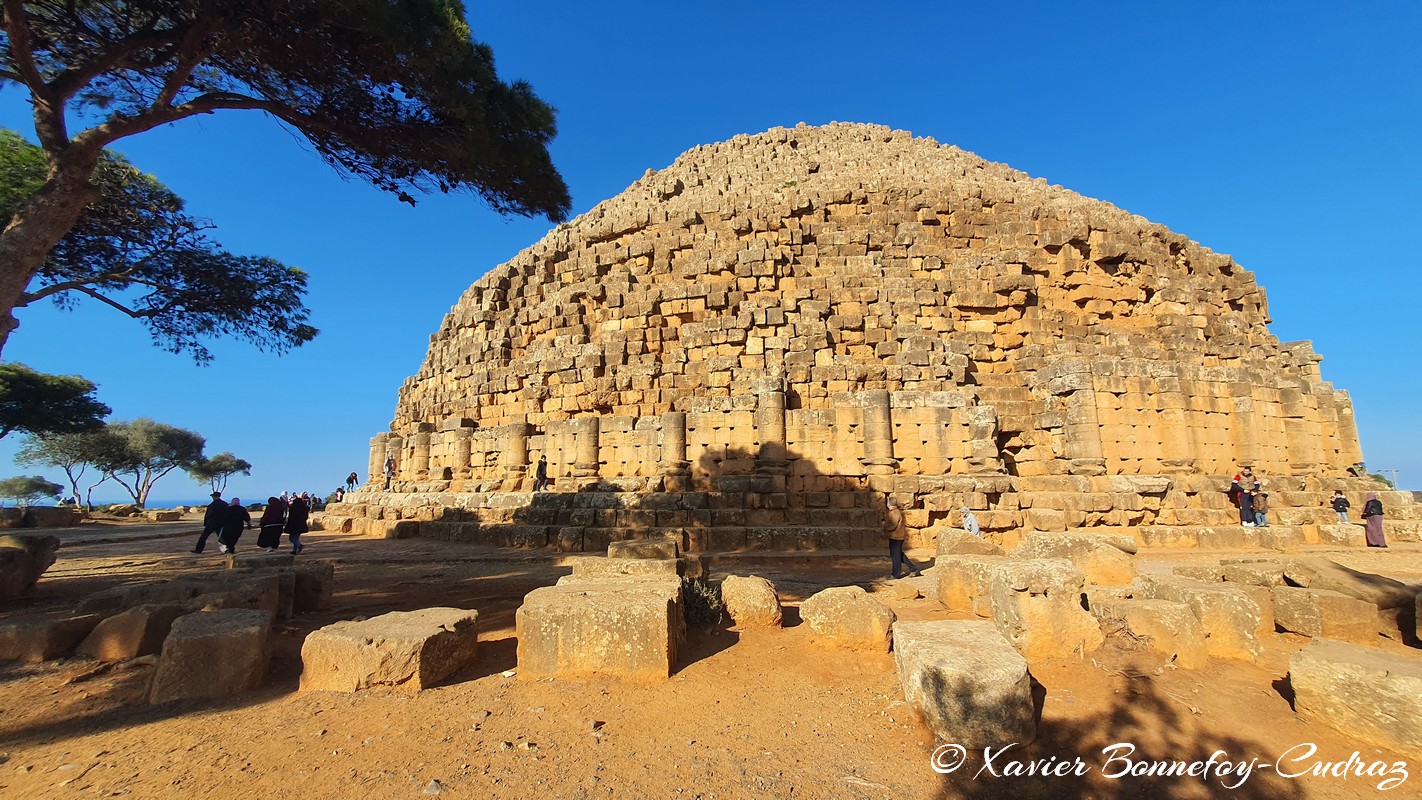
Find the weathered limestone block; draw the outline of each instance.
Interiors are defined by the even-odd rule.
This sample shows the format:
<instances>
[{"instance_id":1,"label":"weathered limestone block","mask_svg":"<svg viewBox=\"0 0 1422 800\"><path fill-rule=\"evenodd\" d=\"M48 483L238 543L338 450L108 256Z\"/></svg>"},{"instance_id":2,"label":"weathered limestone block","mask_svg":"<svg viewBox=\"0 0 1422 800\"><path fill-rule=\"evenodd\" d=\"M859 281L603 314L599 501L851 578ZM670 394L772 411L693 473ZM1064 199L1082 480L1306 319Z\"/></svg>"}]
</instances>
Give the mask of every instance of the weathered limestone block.
<instances>
[{"instance_id":1,"label":"weathered limestone block","mask_svg":"<svg viewBox=\"0 0 1422 800\"><path fill-rule=\"evenodd\" d=\"M225 568L231 570L250 570L292 566L295 562L295 557L289 553L280 553L272 554L260 552L254 553L228 554L225 558Z\"/></svg>"},{"instance_id":2,"label":"weathered limestone block","mask_svg":"<svg viewBox=\"0 0 1422 800\"><path fill-rule=\"evenodd\" d=\"M82 512L76 508L67 506L61 507L48 507L32 506L26 511L25 518L26 522L30 527L41 528L71 527L80 524L83 518Z\"/></svg>"},{"instance_id":3,"label":"weathered limestone block","mask_svg":"<svg viewBox=\"0 0 1422 800\"><path fill-rule=\"evenodd\" d=\"M677 543L670 539L658 538L656 539L638 539L622 540L609 542L607 553L608 558L656 559L676 559L678 555Z\"/></svg>"},{"instance_id":4,"label":"weathered limestone block","mask_svg":"<svg viewBox=\"0 0 1422 800\"><path fill-rule=\"evenodd\" d=\"M936 543L937 552L938 556L957 555L1004 555L1005 551L999 546L980 537L975 536L963 530L954 528L949 528L938 531Z\"/></svg>"},{"instance_id":5,"label":"weathered limestone block","mask_svg":"<svg viewBox=\"0 0 1422 800\"><path fill-rule=\"evenodd\" d=\"M1294 706L1298 713L1334 728L1350 738L1355 738L1417 758L1422 758L1422 658L1412 653L1401 653L1321 638L1295 653L1290 660L1289 679L1295 695Z\"/></svg>"},{"instance_id":6,"label":"weathered limestone block","mask_svg":"<svg viewBox=\"0 0 1422 800\"><path fill-rule=\"evenodd\" d=\"M528 678L574 675L605 675L642 679L665 679L671 674L684 631L680 580L673 576L577 578L552 587L542 587L528 594L516 615L519 677Z\"/></svg>"},{"instance_id":7,"label":"weathered limestone block","mask_svg":"<svg viewBox=\"0 0 1422 800\"><path fill-rule=\"evenodd\" d=\"M329 610L332 606L335 568L333 563L328 561L307 561L293 568L295 579L293 606L294 613Z\"/></svg>"},{"instance_id":8,"label":"weathered limestone block","mask_svg":"<svg viewBox=\"0 0 1422 800\"><path fill-rule=\"evenodd\" d=\"M55 562L60 542L57 536L43 534L0 534L0 600L18 597L32 590L43 573Z\"/></svg>"},{"instance_id":9,"label":"weathered limestone block","mask_svg":"<svg viewBox=\"0 0 1422 800\"><path fill-rule=\"evenodd\" d=\"M1221 566L1174 566L1171 573L1177 576L1210 583L1223 581L1223 570Z\"/></svg>"},{"instance_id":10,"label":"weathered limestone block","mask_svg":"<svg viewBox=\"0 0 1422 800\"><path fill-rule=\"evenodd\" d=\"M1024 541L1015 548L1012 553L1015 557L1034 559L1065 559L1071 562L1083 575L1087 583L1099 585L1128 585L1135 579L1136 571L1133 557L1119 548L1090 535L1033 532L1028 534Z\"/></svg>"},{"instance_id":11,"label":"weathered limestone block","mask_svg":"<svg viewBox=\"0 0 1422 800\"><path fill-rule=\"evenodd\" d=\"M1284 584L1284 569L1282 564L1274 562L1227 562L1222 562L1221 569L1223 579L1227 582L1272 588Z\"/></svg>"},{"instance_id":12,"label":"weathered limestone block","mask_svg":"<svg viewBox=\"0 0 1422 800\"><path fill-rule=\"evenodd\" d=\"M1415 591L1402 582L1383 576L1354 570L1322 557L1294 557L1285 564L1284 576L1289 585L1334 591L1374 604L1381 609L1398 608L1413 602Z\"/></svg>"},{"instance_id":13,"label":"weathered limestone block","mask_svg":"<svg viewBox=\"0 0 1422 800\"><path fill-rule=\"evenodd\" d=\"M567 557L562 563L571 565L573 576L579 578L594 578L628 576L656 576L675 577L678 573L678 561L668 559L614 558L593 555Z\"/></svg>"},{"instance_id":14,"label":"weathered limestone block","mask_svg":"<svg viewBox=\"0 0 1422 800\"><path fill-rule=\"evenodd\" d=\"M1361 525L1324 524L1317 526L1318 534L1320 543L1325 544L1343 546L1353 546L1362 547L1366 545L1365 530Z\"/></svg>"},{"instance_id":15,"label":"weathered limestone block","mask_svg":"<svg viewBox=\"0 0 1422 800\"><path fill-rule=\"evenodd\" d=\"M10 660L32 662L46 661L70 655L80 643L105 616L101 614L82 614L74 616L52 616L24 619L14 619L0 623L0 660Z\"/></svg>"},{"instance_id":16,"label":"weathered limestone block","mask_svg":"<svg viewBox=\"0 0 1422 800\"><path fill-rule=\"evenodd\" d=\"M102 661L120 661L160 652L163 642L168 635L174 621L189 610L175 604L151 604L137 606L100 621L77 648L75 653Z\"/></svg>"},{"instance_id":17,"label":"weathered limestone block","mask_svg":"<svg viewBox=\"0 0 1422 800\"><path fill-rule=\"evenodd\" d=\"M1027 663L990 621L937 621L933 622L896 622L893 627L893 645L898 675L907 701L917 706L937 740L956 743L972 749L1015 742L1025 745L1036 737L1036 723Z\"/></svg>"},{"instance_id":18,"label":"weathered limestone block","mask_svg":"<svg viewBox=\"0 0 1422 800\"><path fill-rule=\"evenodd\" d=\"M891 628L896 618L895 613L857 586L827 588L806 599L800 606L801 618L821 640L833 645L850 649L887 652L891 645Z\"/></svg>"},{"instance_id":19,"label":"weathered limestone block","mask_svg":"<svg viewBox=\"0 0 1422 800\"><path fill-rule=\"evenodd\" d=\"M377 687L387 687L406 692L417 692L437 684L474 660L477 653L477 611L452 608L428 608L409 612L392 612L366 620L337 622L313 632L306 637L301 650L302 668L300 687L302 691L318 690L352 692Z\"/></svg>"},{"instance_id":20,"label":"weathered limestone block","mask_svg":"<svg viewBox=\"0 0 1422 800\"><path fill-rule=\"evenodd\" d=\"M1007 560L1006 556L990 556L950 556L940 557L936 560L934 570L937 574L937 595L941 603L950 610L971 612L981 617L991 617L991 610L988 596L989 579L993 568Z\"/></svg>"},{"instance_id":21,"label":"weathered limestone block","mask_svg":"<svg viewBox=\"0 0 1422 800\"><path fill-rule=\"evenodd\" d=\"M230 696L259 687L265 679L270 655L269 634L273 616L269 611L253 609L222 609L183 615L175 620L163 645L149 695L150 703L156 704L176 700Z\"/></svg>"},{"instance_id":22,"label":"weathered limestone block","mask_svg":"<svg viewBox=\"0 0 1422 800\"><path fill-rule=\"evenodd\" d=\"M1213 656L1250 660L1256 660L1261 649L1257 633L1264 618L1260 605L1242 588L1223 584L1211 584L1184 578L1149 575L1141 578L1142 592L1147 598L1187 603L1200 621L1206 637L1207 651Z\"/></svg>"},{"instance_id":23,"label":"weathered limestone block","mask_svg":"<svg viewBox=\"0 0 1422 800\"><path fill-rule=\"evenodd\" d=\"M739 627L780 627L782 623L782 609L774 586L766 579L756 576L731 576L724 578L721 584L721 594L727 613Z\"/></svg>"},{"instance_id":24,"label":"weathered limestone block","mask_svg":"<svg viewBox=\"0 0 1422 800\"><path fill-rule=\"evenodd\" d=\"M1186 669L1201 669L1205 667L1208 657L1205 634L1198 619L1187 604L1166 600L1123 599L1093 601L1091 611L1109 628L1117 626L1145 644L1149 650L1169 657L1180 667Z\"/></svg>"},{"instance_id":25,"label":"weathered limestone block","mask_svg":"<svg viewBox=\"0 0 1422 800\"><path fill-rule=\"evenodd\" d=\"M197 607L213 609L257 609L267 611L274 615L281 615L284 610L290 615L290 592L284 596L289 600L284 603L283 576L275 573L263 574L259 573L214 583L206 590L196 596L193 603ZM285 579L288 585L294 587L293 579L288 574Z\"/></svg>"},{"instance_id":26,"label":"weathered limestone block","mask_svg":"<svg viewBox=\"0 0 1422 800\"><path fill-rule=\"evenodd\" d=\"M1093 652L1103 644L1104 636L1097 620L1082 607L1084 576L1066 559L1041 559L1022 561L1004 561L991 571L988 590L993 621L1011 643L1029 662L1039 659Z\"/></svg>"},{"instance_id":27,"label":"weathered limestone block","mask_svg":"<svg viewBox=\"0 0 1422 800\"><path fill-rule=\"evenodd\" d=\"M144 513L145 518L154 522L172 522L181 520L183 512L176 510L149 510Z\"/></svg>"},{"instance_id":28,"label":"weathered limestone block","mask_svg":"<svg viewBox=\"0 0 1422 800\"><path fill-rule=\"evenodd\" d=\"M1378 609L1376 605L1334 591L1283 586L1277 586L1272 589L1274 600L1274 618L1276 625L1286 631L1317 638L1325 638L1364 644L1376 644L1378 637Z\"/></svg>"}]
</instances>

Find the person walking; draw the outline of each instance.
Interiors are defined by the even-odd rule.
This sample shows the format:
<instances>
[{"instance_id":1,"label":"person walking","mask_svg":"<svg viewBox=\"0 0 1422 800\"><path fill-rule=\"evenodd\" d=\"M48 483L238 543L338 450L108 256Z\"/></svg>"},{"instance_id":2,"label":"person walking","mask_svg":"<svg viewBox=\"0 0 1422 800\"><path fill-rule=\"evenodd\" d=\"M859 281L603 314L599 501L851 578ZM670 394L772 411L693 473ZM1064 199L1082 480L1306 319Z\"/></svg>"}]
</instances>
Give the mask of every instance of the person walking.
<instances>
[{"instance_id":1,"label":"person walking","mask_svg":"<svg viewBox=\"0 0 1422 800\"><path fill-rule=\"evenodd\" d=\"M219 536L220 552L225 553L235 553L235 545L240 538L244 530L252 527L250 514L245 507L241 505L240 499L233 497L224 520L222 532Z\"/></svg>"},{"instance_id":2,"label":"person walking","mask_svg":"<svg viewBox=\"0 0 1422 800\"><path fill-rule=\"evenodd\" d=\"M287 510L287 516L284 528L292 544L292 555L302 553L304 546L301 542L301 536L308 532L308 520L310 509L305 492L303 494L292 499Z\"/></svg>"},{"instance_id":3,"label":"person walking","mask_svg":"<svg viewBox=\"0 0 1422 800\"><path fill-rule=\"evenodd\" d=\"M890 497L886 502L887 510L884 528L889 537L889 547L892 577L896 579L900 578L900 564L906 566L906 577L916 577L921 574L914 564L908 559L904 551L907 533L905 520L896 498Z\"/></svg>"},{"instance_id":4,"label":"person walking","mask_svg":"<svg viewBox=\"0 0 1422 800\"><path fill-rule=\"evenodd\" d=\"M286 505L279 497L269 497L259 522L259 534L257 542L257 546L269 553L276 553L279 546L286 515Z\"/></svg>"},{"instance_id":5,"label":"person walking","mask_svg":"<svg viewBox=\"0 0 1422 800\"><path fill-rule=\"evenodd\" d=\"M1376 493L1370 492L1367 496L1362 512L1365 529L1365 535L1367 546L1384 548L1388 547L1383 531L1384 509Z\"/></svg>"},{"instance_id":6,"label":"person walking","mask_svg":"<svg viewBox=\"0 0 1422 800\"><path fill-rule=\"evenodd\" d=\"M393 454L389 454L384 462L383 471L385 480L384 487L385 492L390 490L391 484L396 473L396 462Z\"/></svg>"},{"instance_id":7,"label":"person walking","mask_svg":"<svg viewBox=\"0 0 1422 800\"><path fill-rule=\"evenodd\" d=\"M548 485L548 467L546 455L541 455L537 463L535 473L535 483L534 492L537 493L545 490Z\"/></svg>"},{"instance_id":8,"label":"person walking","mask_svg":"<svg viewBox=\"0 0 1422 800\"><path fill-rule=\"evenodd\" d=\"M346 491L350 492L355 490L359 482L359 478L357 473L353 471L346 478L345 485L346 483Z\"/></svg>"},{"instance_id":9,"label":"person walking","mask_svg":"<svg viewBox=\"0 0 1422 800\"><path fill-rule=\"evenodd\" d=\"M212 500L205 510L203 530L192 552L196 554L203 554L208 537L217 533L220 542L222 528L226 519L228 506L221 498L221 492L215 491L211 493Z\"/></svg>"},{"instance_id":10,"label":"person walking","mask_svg":"<svg viewBox=\"0 0 1422 800\"><path fill-rule=\"evenodd\" d=\"M1337 520L1338 524L1349 524L1348 512L1350 508L1350 503L1340 490L1335 490L1329 504L1338 516Z\"/></svg>"}]
</instances>

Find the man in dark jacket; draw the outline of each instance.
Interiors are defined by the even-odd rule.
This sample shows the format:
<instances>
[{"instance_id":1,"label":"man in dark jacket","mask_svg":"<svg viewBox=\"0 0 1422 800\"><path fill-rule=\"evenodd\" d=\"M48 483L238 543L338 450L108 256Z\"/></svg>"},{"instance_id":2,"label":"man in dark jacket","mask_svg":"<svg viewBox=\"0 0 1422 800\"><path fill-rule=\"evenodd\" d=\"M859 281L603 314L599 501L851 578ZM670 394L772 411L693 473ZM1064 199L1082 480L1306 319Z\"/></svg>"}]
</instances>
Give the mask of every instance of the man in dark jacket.
<instances>
[{"instance_id":1,"label":"man in dark jacket","mask_svg":"<svg viewBox=\"0 0 1422 800\"><path fill-rule=\"evenodd\" d=\"M252 527L250 513L241 503L239 498L233 498L227 510L227 515L224 520L222 532L219 536L220 549L221 553L235 553L235 546L243 531Z\"/></svg>"},{"instance_id":2,"label":"man in dark jacket","mask_svg":"<svg viewBox=\"0 0 1422 800\"><path fill-rule=\"evenodd\" d=\"M220 540L220 533L227 519L229 506L221 499L221 492L211 492L212 501L206 509L204 517L204 527L193 553L201 554L204 550L209 535L218 534Z\"/></svg>"}]
</instances>

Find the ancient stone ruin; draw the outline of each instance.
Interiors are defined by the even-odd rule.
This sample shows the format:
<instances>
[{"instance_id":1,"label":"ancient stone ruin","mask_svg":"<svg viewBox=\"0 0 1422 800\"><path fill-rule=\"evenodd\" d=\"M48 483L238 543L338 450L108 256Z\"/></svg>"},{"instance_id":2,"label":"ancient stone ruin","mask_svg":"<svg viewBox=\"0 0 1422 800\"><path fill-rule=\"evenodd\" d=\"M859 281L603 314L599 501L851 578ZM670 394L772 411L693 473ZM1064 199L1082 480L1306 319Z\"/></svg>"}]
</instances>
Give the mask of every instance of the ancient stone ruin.
<instances>
[{"instance_id":1,"label":"ancient stone ruin","mask_svg":"<svg viewBox=\"0 0 1422 800\"><path fill-rule=\"evenodd\" d=\"M1362 458L1349 397L1323 379L1309 342L1279 342L1269 331L1265 292L1241 265L1145 219L946 145L873 125L783 128L694 148L492 270L461 297L432 338L424 365L402 388L391 429L371 439L368 485L328 511L327 528L373 535L430 537L600 553L618 539L668 537L690 552L753 549L856 549L880 546L883 496L898 497L917 546L958 524L959 507L973 508L987 535L1010 547L1025 532L1126 528L1146 547L1220 543L1214 527L1239 523L1223 492L1240 464L1253 466L1272 494L1275 529L1228 533L1244 547L1352 536L1318 527L1333 520L1325 492L1344 488L1357 506L1374 483L1347 473ZM1409 494L1387 494L1390 534L1416 536ZM533 493L538 458L546 458L553 492ZM396 466L387 491L382 476L388 456Z\"/></svg>"}]
</instances>

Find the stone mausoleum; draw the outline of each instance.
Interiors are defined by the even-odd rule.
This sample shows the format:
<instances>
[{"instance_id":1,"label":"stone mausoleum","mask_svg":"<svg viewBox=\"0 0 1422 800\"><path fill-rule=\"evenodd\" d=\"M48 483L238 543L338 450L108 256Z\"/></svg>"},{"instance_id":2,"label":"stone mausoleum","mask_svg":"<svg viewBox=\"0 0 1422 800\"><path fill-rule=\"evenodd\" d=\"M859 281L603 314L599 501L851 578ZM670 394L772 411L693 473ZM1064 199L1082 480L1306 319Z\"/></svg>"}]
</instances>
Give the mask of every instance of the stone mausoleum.
<instances>
[{"instance_id":1,"label":"stone mausoleum","mask_svg":"<svg viewBox=\"0 0 1422 800\"><path fill-rule=\"evenodd\" d=\"M334 528L596 552L618 539L668 535L690 551L878 548L884 495L899 497L919 545L972 508L989 537L1014 540L1029 530L1128 529L1145 545L1215 541L1237 518L1224 493L1239 465L1252 465L1265 482L1283 526L1308 539L1334 517L1323 501L1334 487L1347 490L1357 506L1374 484L1347 471L1362 459L1350 399L1323 379L1310 342L1279 342L1270 332L1265 290L1236 262L1138 216L935 141L871 125L784 128L694 148L490 271L460 298L433 336L423 367L402 386L391 428L370 440L369 483L327 514ZM546 456L554 491L533 495L534 464ZM388 492L380 475L388 454L398 467Z\"/></svg>"}]
</instances>

